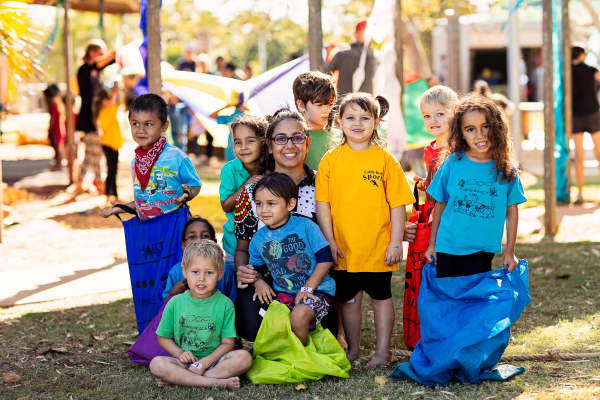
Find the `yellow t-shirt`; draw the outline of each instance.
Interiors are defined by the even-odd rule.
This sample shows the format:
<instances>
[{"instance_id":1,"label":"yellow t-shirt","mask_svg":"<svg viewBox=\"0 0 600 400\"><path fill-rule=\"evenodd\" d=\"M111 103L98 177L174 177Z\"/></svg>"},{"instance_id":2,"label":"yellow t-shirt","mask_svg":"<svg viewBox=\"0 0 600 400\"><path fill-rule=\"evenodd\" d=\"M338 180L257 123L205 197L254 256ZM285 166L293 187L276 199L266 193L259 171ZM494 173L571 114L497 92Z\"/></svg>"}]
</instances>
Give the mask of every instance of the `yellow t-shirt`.
<instances>
[{"instance_id":1,"label":"yellow t-shirt","mask_svg":"<svg viewBox=\"0 0 600 400\"><path fill-rule=\"evenodd\" d=\"M414 203L413 195L400 164L389 152L375 145L367 150L361 151L353 150L345 143L327 152L321 161L316 178L316 201L329 202L332 216L334 237L344 256L339 259L336 269L351 272L384 272L398 270L398 265L388 266L385 261L385 254L391 238L390 209Z\"/></svg>"},{"instance_id":2,"label":"yellow t-shirt","mask_svg":"<svg viewBox=\"0 0 600 400\"><path fill-rule=\"evenodd\" d=\"M100 110L96 123L98 129L101 134L101 144L109 147L117 151L123 144L123 140L117 114L118 107L115 103Z\"/></svg>"}]
</instances>

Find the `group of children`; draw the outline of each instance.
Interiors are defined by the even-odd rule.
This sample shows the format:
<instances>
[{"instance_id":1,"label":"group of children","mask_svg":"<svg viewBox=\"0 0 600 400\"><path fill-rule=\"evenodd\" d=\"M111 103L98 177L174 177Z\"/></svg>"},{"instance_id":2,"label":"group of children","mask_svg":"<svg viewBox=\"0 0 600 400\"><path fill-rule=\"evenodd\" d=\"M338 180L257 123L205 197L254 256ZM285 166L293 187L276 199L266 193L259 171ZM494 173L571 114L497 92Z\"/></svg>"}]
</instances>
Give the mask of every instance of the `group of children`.
<instances>
[{"instance_id":1,"label":"group of children","mask_svg":"<svg viewBox=\"0 0 600 400\"><path fill-rule=\"evenodd\" d=\"M246 350L234 350L236 334L233 295L223 287L223 279L231 281L235 269L269 270L272 285L260 273L250 284L238 279L237 290L254 286L254 300L267 304L276 299L291 308L291 328L301 343L306 344L310 330L335 308L339 310L347 344L346 355L351 362L359 359L363 291L368 293L373 304L377 347L366 368L390 362L390 343L395 317L391 286L392 275L404 256L402 243L415 229L406 223L405 206L414 202L414 197L399 162L387 151L378 126L390 108L385 98L364 93L350 93L337 102L332 77L315 71L297 77L293 89L299 114L289 111L277 112L271 119L243 115L231 125L236 158L224 165L221 174L220 199L227 216L223 237L224 253L215 243L214 229L206 219L190 220L183 233L184 260L173 268L165 295L185 292L172 298L166 306L157 333L161 345L172 357L153 358L149 368L160 382L198 386L239 387L239 376L250 368L253 360ZM433 230L425 257L437 266L438 277L456 277L490 271L494 254L500 252L504 221L508 238L502 263L511 271L518 264L514 252L518 216L517 205L526 200L513 158L506 117L491 100L478 96L458 97L451 89L436 85L422 96L420 105L426 128L436 138L425 150L428 176L418 183L420 190L426 190ZM202 184L188 158L178 149L165 143L163 134L168 125L166 104L160 97L150 94L135 99L128 113L134 140L139 144L133 166L135 207L141 220L169 212L197 195ZM280 152L283 164L308 147L305 163L316 172L312 193L286 173L274 172L273 152ZM238 235L238 230L251 229L234 218L243 211L235 208L236 198L251 195L252 201L247 203L259 220L248 236ZM104 217L122 212L118 206L100 211ZM237 257L241 245L249 256ZM299 202L311 203L314 211ZM338 128L329 129L334 121Z\"/></svg>"}]
</instances>

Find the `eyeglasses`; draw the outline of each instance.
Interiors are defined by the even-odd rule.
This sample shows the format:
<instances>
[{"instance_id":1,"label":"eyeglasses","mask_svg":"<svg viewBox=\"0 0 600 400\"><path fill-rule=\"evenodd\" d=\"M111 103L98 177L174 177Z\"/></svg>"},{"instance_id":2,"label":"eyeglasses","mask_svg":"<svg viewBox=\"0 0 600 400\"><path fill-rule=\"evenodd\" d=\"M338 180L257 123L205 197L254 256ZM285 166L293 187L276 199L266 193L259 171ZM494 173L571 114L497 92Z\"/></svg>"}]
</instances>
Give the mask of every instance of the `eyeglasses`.
<instances>
[{"instance_id":1,"label":"eyeglasses","mask_svg":"<svg viewBox=\"0 0 600 400\"><path fill-rule=\"evenodd\" d=\"M278 145L285 145L290 141L290 139L293 144L302 144L306 142L307 136L302 134L294 134L293 136L289 137L283 134L280 134L273 137L273 141Z\"/></svg>"}]
</instances>

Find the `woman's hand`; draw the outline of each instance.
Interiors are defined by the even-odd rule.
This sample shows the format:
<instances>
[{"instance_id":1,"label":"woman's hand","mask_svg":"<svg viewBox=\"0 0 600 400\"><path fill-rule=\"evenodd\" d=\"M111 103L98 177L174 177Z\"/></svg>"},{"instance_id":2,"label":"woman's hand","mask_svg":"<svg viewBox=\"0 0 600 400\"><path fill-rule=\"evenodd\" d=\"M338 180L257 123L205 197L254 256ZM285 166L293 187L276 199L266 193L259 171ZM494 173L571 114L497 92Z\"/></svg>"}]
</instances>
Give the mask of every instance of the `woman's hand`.
<instances>
[{"instance_id":1,"label":"woman's hand","mask_svg":"<svg viewBox=\"0 0 600 400\"><path fill-rule=\"evenodd\" d=\"M239 288L243 289L248 287L248 284L252 284L256 282L258 278L258 273L252 265L243 265L237 267L236 276L238 289Z\"/></svg>"},{"instance_id":2,"label":"woman's hand","mask_svg":"<svg viewBox=\"0 0 600 400\"><path fill-rule=\"evenodd\" d=\"M300 290L297 294L295 298L295 304L302 304L302 301L308 298L312 298L310 299L317 300L312 292L310 292Z\"/></svg>"},{"instance_id":3,"label":"woman's hand","mask_svg":"<svg viewBox=\"0 0 600 400\"><path fill-rule=\"evenodd\" d=\"M255 183L262 179L264 175L254 175L247 179L247 180L244 185L249 184Z\"/></svg>"},{"instance_id":4,"label":"woman's hand","mask_svg":"<svg viewBox=\"0 0 600 400\"><path fill-rule=\"evenodd\" d=\"M270 304L273 299L276 295L272 288L264 280L260 279L253 283L255 288L255 293L253 297L254 302L257 298L263 304Z\"/></svg>"}]
</instances>

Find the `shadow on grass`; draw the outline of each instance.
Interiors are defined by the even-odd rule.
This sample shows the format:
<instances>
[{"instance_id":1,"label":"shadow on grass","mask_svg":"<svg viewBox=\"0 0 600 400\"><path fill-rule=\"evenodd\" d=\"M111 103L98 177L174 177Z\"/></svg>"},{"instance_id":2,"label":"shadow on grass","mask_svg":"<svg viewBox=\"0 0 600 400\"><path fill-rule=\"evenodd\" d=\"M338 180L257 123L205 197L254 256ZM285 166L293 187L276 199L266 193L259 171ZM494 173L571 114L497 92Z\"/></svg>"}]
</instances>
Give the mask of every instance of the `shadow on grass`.
<instances>
[{"instance_id":1,"label":"shadow on grass","mask_svg":"<svg viewBox=\"0 0 600 400\"><path fill-rule=\"evenodd\" d=\"M60 286L72 281L106 270L110 269L120 264L128 262L126 259L116 258L112 264L100 267L101 268L93 268L81 270L77 270L72 274L59 277L57 281L39 285L35 289L25 290L21 290L11 297L0 299L0 307L5 308L15 305L18 301L24 299L40 292Z\"/></svg>"},{"instance_id":2,"label":"shadow on grass","mask_svg":"<svg viewBox=\"0 0 600 400\"><path fill-rule=\"evenodd\" d=\"M405 381L390 381L377 383L391 372L392 365L370 371L354 368L348 380L331 378L305 383L306 390L296 390L296 385L253 385L245 380L240 391L230 392L214 389L197 389L177 387L157 388L154 379L146 368L131 363L126 354L127 348L136 337L134 313L131 298L111 303L63 310L55 312L29 314L0 323L0 368L4 371L13 371L22 377L21 381L3 388L5 395L11 399L32 394L37 398L154 398L177 399L199 395L203 398L224 399L287 398L316 399L341 398L346 399L383 398L481 399L485 398L510 399L523 395L528 398L585 398L589 394L600 393L598 381L588 378L600 376L600 362L597 358L585 363L519 363L527 368L527 372L508 382L486 382L480 385L453 383L438 389L430 389ZM532 303L515 326L507 354L543 352L549 347L567 351L597 351L599 318L598 310L600 242L577 242L573 243L540 243L519 245L516 254L529 259ZM394 274L392 282L396 311L396 323L392 347L402 347L401 308L404 282L401 271ZM369 302L365 300L363 310L362 355L366 356L374 346L374 334ZM571 329L575 329L576 339L570 342ZM501 264L497 257L495 265Z\"/></svg>"}]
</instances>

